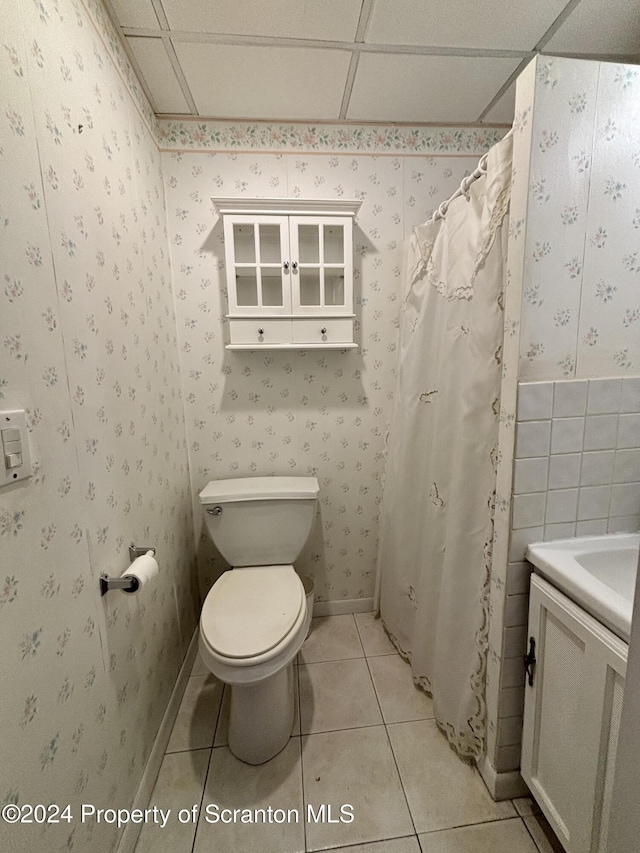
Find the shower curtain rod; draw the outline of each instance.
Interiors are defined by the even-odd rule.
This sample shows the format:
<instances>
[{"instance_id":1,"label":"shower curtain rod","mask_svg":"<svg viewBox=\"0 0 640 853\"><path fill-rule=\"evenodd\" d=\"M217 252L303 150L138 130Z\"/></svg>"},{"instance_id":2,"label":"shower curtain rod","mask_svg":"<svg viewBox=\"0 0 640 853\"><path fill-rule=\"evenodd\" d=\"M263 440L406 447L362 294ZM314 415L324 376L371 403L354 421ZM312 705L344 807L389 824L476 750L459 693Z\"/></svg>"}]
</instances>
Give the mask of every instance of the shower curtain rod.
<instances>
[{"instance_id":1,"label":"shower curtain rod","mask_svg":"<svg viewBox=\"0 0 640 853\"><path fill-rule=\"evenodd\" d=\"M439 219L444 219L447 211L452 201L462 195L467 196L471 184L487 172L487 167L488 151L480 159L476 168L472 173L463 179L460 186L452 195L449 199L441 203L432 216L431 221L435 222ZM514 132L511 127L503 139L505 139Z\"/></svg>"}]
</instances>

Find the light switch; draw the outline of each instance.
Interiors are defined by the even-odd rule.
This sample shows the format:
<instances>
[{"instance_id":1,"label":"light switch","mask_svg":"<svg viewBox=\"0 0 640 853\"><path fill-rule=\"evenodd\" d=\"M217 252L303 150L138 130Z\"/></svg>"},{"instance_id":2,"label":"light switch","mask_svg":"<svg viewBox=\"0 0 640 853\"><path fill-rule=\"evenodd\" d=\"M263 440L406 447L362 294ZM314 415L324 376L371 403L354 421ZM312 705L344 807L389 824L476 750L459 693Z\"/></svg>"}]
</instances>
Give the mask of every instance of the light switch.
<instances>
[{"instance_id":1,"label":"light switch","mask_svg":"<svg viewBox=\"0 0 640 853\"><path fill-rule=\"evenodd\" d=\"M25 410L12 410L8 411L0 411L0 444L2 452L0 459L0 488L30 477L33 473L32 468Z\"/></svg>"}]
</instances>

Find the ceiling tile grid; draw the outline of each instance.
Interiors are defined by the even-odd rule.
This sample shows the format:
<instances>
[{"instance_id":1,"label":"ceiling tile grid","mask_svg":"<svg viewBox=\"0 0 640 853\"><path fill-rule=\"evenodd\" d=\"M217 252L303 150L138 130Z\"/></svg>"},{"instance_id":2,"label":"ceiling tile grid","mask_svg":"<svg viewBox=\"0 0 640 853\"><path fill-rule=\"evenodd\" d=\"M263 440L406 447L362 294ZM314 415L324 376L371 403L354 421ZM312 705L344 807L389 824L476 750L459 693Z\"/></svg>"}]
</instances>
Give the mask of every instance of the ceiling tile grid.
<instances>
[{"instance_id":1,"label":"ceiling tile grid","mask_svg":"<svg viewBox=\"0 0 640 853\"><path fill-rule=\"evenodd\" d=\"M478 0L308 0L103 0L157 115L229 120L404 123L411 124L510 124L513 118L514 79L536 54L542 53L625 62L640 62L640 3L620 0Z\"/></svg>"}]
</instances>

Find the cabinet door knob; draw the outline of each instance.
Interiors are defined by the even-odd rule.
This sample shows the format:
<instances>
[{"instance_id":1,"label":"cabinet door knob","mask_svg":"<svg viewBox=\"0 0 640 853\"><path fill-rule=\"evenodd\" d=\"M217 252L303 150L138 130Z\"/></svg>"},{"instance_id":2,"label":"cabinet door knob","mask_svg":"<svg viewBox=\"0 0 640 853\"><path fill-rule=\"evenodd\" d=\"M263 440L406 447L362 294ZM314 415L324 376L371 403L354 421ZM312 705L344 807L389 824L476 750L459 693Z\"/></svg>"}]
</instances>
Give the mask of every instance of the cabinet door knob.
<instances>
[{"instance_id":1,"label":"cabinet door knob","mask_svg":"<svg viewBox=\"0 0 640 853\"><path fill-rule=\"evenodd\" d=\"M322 335L326 335L327 332L327 328L326 327L322 327L321 330L320 329Z\"/></svg>"},{"instance_id":2,"label":"cabinet door knob","mask_svg":"<svg viewBox=\"0 0 640 853\"><path fill-rule=\"evenodd\" d=\"M297 261L293 261L291 266L293 271L296 271L298 267L298 263Z\"/></svg>"},{"instance_id":3,"label":"cabinet door knob","mask_svg":"<svg viewBox=\"0 0 640 853\"><path fill-rule=\"evenodd\" d=\"M258 327L258 335L260 336L264 335L264 328L260 327L259 329Z\"/></svg>"},{"instance_id":4,"label":"cabinet door knob","mask_svg":"<svg viewBox=\"0 0 640 853\"><path fill-rule=\"evenodd\" d=\"M283 263L283 267L284 271L288 271L289 269L289 261L284 261Z\"/></svg>"}]
</instances>

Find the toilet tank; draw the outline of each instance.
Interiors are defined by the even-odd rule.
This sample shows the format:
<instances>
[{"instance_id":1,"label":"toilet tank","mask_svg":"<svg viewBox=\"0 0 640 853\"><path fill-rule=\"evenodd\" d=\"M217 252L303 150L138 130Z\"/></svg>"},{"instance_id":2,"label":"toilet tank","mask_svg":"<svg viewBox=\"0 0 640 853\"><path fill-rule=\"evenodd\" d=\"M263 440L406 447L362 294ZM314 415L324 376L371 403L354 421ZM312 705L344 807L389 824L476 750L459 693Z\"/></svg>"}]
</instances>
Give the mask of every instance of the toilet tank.
<instances>
[{"instance_id":1,"label":"toilet tank","mask_svg":"<svg viewBox=\"0 0 640 853\"><path fill-rule=\"evenodd\" d=\"M252 477L211 481L199 495L209 535L223 557L234 567L292 564L300 554L311 532L316 512L319 485L316 477Z\"/></svg>"}]
</instances>

